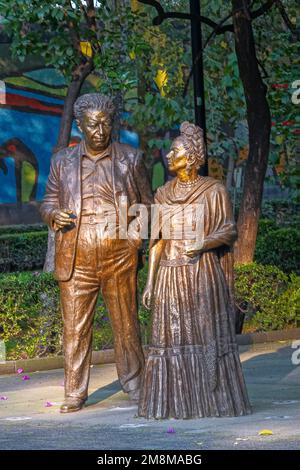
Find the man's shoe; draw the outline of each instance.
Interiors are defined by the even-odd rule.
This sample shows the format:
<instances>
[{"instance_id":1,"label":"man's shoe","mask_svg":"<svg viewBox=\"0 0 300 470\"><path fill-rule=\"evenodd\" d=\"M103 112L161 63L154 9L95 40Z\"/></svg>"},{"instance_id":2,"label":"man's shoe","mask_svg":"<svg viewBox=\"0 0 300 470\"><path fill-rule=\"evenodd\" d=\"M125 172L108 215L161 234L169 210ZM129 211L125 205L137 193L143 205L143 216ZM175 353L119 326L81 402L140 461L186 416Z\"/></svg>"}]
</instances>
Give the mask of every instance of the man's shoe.
<instances>
[{"instance_id":1,"label":"man's shoe","mask_svg":"<svg viewBox=\"0 0 300 470\"><path fill-rule=\"evenodd\" d=\"M79 411L83 406L86 400L84 399L75 398L71 397L68 397L62 405L61 404L60 411L62 413L67 413Z\"/></svg>"}]
</instances>

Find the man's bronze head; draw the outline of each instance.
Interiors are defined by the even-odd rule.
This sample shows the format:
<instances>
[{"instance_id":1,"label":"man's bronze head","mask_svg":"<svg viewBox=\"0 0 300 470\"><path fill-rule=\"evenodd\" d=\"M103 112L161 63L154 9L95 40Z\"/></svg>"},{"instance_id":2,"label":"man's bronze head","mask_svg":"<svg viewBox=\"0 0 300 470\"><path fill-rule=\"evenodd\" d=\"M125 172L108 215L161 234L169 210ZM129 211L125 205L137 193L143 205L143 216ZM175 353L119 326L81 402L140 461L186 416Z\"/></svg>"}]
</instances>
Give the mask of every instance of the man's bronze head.
<instances>
[{"instance_id":1,"label":"man's bronze head","mask_svg":"<svg viewBox=\"0 0 300 470\"><path fill-rule=\"evenodd\" d=\"M95 152L104 150L110 144L112 130L113 120L115 112L115 108L112 100L107 96L95 93L81 95L76 101L74 105L74 113L78 127L82 131L87 148Z\"/></svg>"}]
</instances>

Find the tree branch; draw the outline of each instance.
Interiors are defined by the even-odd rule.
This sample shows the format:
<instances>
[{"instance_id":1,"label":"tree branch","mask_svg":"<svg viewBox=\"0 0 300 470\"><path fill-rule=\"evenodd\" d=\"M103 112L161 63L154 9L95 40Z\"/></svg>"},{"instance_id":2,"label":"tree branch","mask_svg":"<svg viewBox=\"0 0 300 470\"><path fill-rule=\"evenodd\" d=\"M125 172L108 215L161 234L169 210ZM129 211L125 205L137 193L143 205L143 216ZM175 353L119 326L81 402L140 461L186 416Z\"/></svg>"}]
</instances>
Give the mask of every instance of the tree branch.
<instances>
[{"instance_id":1,"label":"tree branch","mask_svg":"<svg viewBox=\"0 0 300 470\"><path fill-rule=\"evenodd\" d=\"M90 27L95 33L97 29L96 19L96 15L94 3L94 0L86 0L87 6L87 20Z\"/></svg>"},{"instance_id":2,"label":"tree branch","mask_svg":"<svg viewBox=\"0 0 300 470\"><path fill-rule=\"evenodd\" d=\"M81 11L84 16L87 23L88 25L89 19L87 15L87 12L84 6L81 1L82 0L78 0L79 6L79 7Z\"/></svg>"},{"instance_id":3,"label":"tree branch","mask_svg":"<svg viewBox=\"0 0 300 470\"><path fill-rule=\"evenodd\" d=\"M141 3L149 5L154 7L158 14L153 20L153 25L160 25L164 20L169 18L186 19L191 20L194 18L203 23L209 26L214 29L213 36L216 34L221 34L228 31L233 33L233 26L232 24L221 26L224 22L236 13L238 11L232 11L232 13L218 23L204 16L198 16L192 15L188 13L174 12L165 12L159 1L153 0L137 0ZM253 11L249 10L251 9L245 5L242 9L244 10L247 17L252 20L257 18L261 16L265 13L276 3L281 13L284 20L291 31L295 34L295 28L288 17L281 1L279 0L267 0L265 4Z\"/></svg>"},{"instance_id":4,"label":"tree branch","mask_svg":"<svg viewBox=\"0 0 300 470\"><path fill-rule=\"evenodd\" d=\"M186 96L190 80L193 74L195 66L204 50L207 46L212 38L216 35L217 35L219 29L225 21L232 16L232 13L228 15L217 24L216 27L210 34L206 40L202 48L198 53L193 63L188 77L186 81L184 86L183 97L185 97Z\"/></svg>"},{"instance_id":5,"label":"tree branch","mask_svg":"<svg viewBox=\"0 0 300 470\"><path fill-rule=\"evenodd\" d=\"M261 69L262 69L263 73L262 79L269 78L269 76L265 68L263 63L257 59L257 62Z\"/></svg>"},{"instance_id":6,"label":"tree branch","mask_svg":"<svg viewBox=\"0 0 300 470\"><path fill-rule=\"evenodd\" d=\"M74 22L69 18L67 17L68 13L66 12L65 11L67 25L69 30L70 37L73 45L73 47L80 55L81 53L80 43L80 39L79 35L74 26ZM69 1L69 5L72 9L72 5L71 0Z\"/></svg>"},{"instance_id":7,"label":"tree branch","mask_svg":"<svg viewBox=\"0 0 300 470\"><path fill-rule=\"evenodd\" d=\"M98 35L98 28L96 18L96 12L94 2L94 0L87 0L86 3L86 9L82 2L82 0L78 0L80 10L84 16L88 29L90 29L94 34L97 40L97 41L92 43L91 45L94 52L101 52L101 48Z\"/></svg>"},{"instance_id":8,"label":"tree branch","mask_svg":"<svg viewBox=\"0 0 300 470\"><path fill-rule=\"evenodd\" d=\"M297 27L293 25L286 12L284 5L283 5L281 0L275 0L276 6L278 9L282 17L284 22L293 35L297 35L298 29L297 31Z\"/></svg>"},{"instance_id":9,"label":"tree branch","mask_svg":"<svg viewBox=\"0 0 300 470\"><path fill-rule=\"evenodd\" d=\"M252 20L257 18L261 16L266 12L272 7L276 0L269 0L259 8L249 13Z\"/></svg>"},{"instance_id":10,"label":"tree branch","mask_svg":"<svg viewBox=\"0 0 300 470\"><path fill-rule=\"evenodd\" d=\"M158 14L153 20L153 25L160 25L164 20L169 18L184 19L190 20L195 19L207 25L216 30L216 34L220 34L229 31L233 32L233 25L226 25L221 28L220 29L219 25L210 19L204 16L192 15L188 13L174 12L165 12L163 8L159 2L155 0L139 0L140 3L146 4L154 7Z\"/></svg>"}]
</instances>

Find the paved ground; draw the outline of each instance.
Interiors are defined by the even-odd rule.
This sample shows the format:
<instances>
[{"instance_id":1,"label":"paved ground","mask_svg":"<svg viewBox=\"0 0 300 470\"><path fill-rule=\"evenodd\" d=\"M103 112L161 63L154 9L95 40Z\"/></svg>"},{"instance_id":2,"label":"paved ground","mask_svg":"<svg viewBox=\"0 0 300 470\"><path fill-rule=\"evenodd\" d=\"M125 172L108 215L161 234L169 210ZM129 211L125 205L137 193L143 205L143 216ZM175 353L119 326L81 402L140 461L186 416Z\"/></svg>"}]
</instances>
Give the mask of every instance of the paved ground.
<instances>
[{"instance_id":1,"label":"paved ground","mask_svg":"<svg viewBox=\"0 0 300 470\"><path fill-rule=\"evenodd\" d=\"M0 396L6 396L7 400L0 400L0 449L92 449L101 450L148 449L187 450L212 449L300 449L300 366L292 365L291 358L293 351L290 342L282 342L241 348L241 357L253 411L252 415L239 418L208 418L197 420L187 420L149 421L136 417L136 407L119 388L114 365L93 366L91 372L90 398L85 409L77 413L63 415L59 414L59 406L63 398L63 370L29 373L30 380L23 381L20 375L0 376ZM261 436L257 433L264 429L273 430L272 436ZM53 406L45 407L46 402L51 402ZM171 426L175 432L167 433Z\"/></svg>"}]
</instances>

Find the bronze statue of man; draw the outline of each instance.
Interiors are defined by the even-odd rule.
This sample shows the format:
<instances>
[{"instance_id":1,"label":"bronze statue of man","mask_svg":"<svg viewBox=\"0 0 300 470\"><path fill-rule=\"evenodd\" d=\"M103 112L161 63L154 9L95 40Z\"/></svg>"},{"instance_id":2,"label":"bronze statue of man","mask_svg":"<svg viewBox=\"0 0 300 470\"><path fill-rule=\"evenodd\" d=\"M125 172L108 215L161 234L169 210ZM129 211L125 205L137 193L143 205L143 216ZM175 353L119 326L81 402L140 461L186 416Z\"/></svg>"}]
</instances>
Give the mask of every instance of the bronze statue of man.
<instances>
[{"instance_id":1,"label":"bronze statue of man","mask_svg":"<svg viewBox=\"0 0 300 470\"><path fill-rule=\"evenodd\" d=\"M142 243L140 232L139 217L128 217L129 237L120 236L120 224L119 215L120 201L126 200L128 208L140 203L149 208L152 202L152 192L140 151L128 145L111 141L111 135L115 110L112 100L106 96L94 93L83 95L74 104L74 115L84 138L79 145L62 150L53 156L45 195L41 208L42 219L55 231L55 277L59 281L64 328L65 382L65 401L61 407L63 414L81 409L87 398L91 355L93 318L98 295L100 290L109 313L114 335L114 345L117 371L122 388L133 401L138 399L144 359L137 316L136 288L138 251ZM114 237L107 229L107 206L115 213L116 229Z\"/></svg>"}]
</instances>

